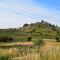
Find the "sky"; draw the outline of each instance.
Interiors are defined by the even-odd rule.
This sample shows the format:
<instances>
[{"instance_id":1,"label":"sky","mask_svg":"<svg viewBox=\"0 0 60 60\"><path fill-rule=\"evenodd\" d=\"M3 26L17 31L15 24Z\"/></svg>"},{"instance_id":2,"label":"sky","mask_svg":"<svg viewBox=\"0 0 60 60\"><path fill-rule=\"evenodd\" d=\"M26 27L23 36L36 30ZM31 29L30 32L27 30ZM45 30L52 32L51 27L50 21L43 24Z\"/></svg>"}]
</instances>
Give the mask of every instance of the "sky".
<instances>
[{"instance_id":1,"label":"sky","mask_svg":"<svg viewBox=\"0 0 60 60\"><path fill-rule=\"evenodd\" d=\"M17 28L23 26L23 24L28 23L40 22L42 20L49 22L56 25L60 26L60 0L0 0L0 28Z\"/></svg>"}]
</instances>

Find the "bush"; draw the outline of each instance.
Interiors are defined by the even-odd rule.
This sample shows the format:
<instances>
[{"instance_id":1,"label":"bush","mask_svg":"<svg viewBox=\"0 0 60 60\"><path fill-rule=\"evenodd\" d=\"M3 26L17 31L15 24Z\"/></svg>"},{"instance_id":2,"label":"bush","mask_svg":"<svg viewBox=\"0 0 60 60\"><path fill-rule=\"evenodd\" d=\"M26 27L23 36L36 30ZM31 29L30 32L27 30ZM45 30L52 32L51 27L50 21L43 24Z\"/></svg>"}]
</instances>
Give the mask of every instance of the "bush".
<instances>
[{"instance_id":1,"label":"bush","mask_svg":"<svg viewBox=\"0 0 60 60\"><path fill-rule=\"evenodd\" d=\"M44 40L41 38L34 40L34 46L39 48L44 44Z\"/></svg>"},{"instance_id":2,"label":"bush","mask_svg":"<svg viewBox=\"0 0 60 60\"><path fill-rule=\"evenodd\" d=\"M27 39L29 41L31 41L32 37L30 36L28 36Z\"/></svg>"},{"instance_id":3,"label":"bush","mask_svg":"<svg viewBox=\"0 0 60 60\"><path fill-rule=\"evenodd\" d=\"M0 38L0 42L9 42L13 41L13 38L8 36L1 36Z\"/></svg>"},{"instance_id":4,"label":"bush","mask_svg":"<svg viewBox=\"0 0 60 60\"><path fill-rule=\"evenodd\" d=\"M55 38L57 42L60 42L60 40L59 36L56 36Z\"/></svg>"},{"instance_id":5,"label":"bush","mask_svg":"<svg viewBox=\"0 0 60 60\"><path fill-rule=\"evenodd\" d=\"M28 24L24 24L23 27L29 26L28 25Z\"/></svg>"},{"instance_id":6,"label":"bush","mask_svg":"<svg viewBox=\"0 0 60 60\"><path fill-rule=\"evenodd\" d=\"M0 56L0 60L9 60L9 57L7 56Z\"/></svg>"}]
</instances>

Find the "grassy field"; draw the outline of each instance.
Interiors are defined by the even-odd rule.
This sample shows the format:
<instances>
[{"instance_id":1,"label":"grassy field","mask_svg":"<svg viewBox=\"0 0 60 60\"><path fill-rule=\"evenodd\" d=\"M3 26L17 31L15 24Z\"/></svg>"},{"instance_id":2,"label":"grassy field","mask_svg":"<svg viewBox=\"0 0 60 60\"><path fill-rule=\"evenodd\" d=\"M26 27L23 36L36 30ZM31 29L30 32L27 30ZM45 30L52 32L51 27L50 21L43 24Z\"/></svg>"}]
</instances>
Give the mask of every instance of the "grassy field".
<instances>
[{"instance_id":1,"label":"grassy field","mask_svg":"<svg viewBox=\"0 0 60 60\"><path fill-rule=\"evenodd\" d=\"M0 29L0 60L60 60L60 27L58 27L58 26L42 20L43 21L29 24L24 24L23 27L15 28L4 29Z\"/></svg>"},{"instance_id":2,"label":"grassy field","mask_svg":"<svg viewBox=\"0 0 60 60\"><path fill-rule=\"evenodd\" d=\"M48 40L47 43L46 41L44 45L40 47L40 49L36 47L37 48L33 48L28 46L22 46L16 47L18 46L14 47L13 46L14 45L18 45L16 44L20 45L19 44L25 45L32 44L32 42L25 42L21 43L23 42L10 43L9 45L7 44L6 46L11 46L12 45L12 47L8 48L0 48L0 60L60 60L60 42L51 41L49 42ZM2 43L1 42L1 44L2 44Z\"/></svg>"},{"instance_id":3,"label":"grassy field","mask_svg":"<svg viewBox=\"0 0 60 60\"><path fill-rule=\"evenodd\" d=\"M27 55L28 56L20 57L12 58L12 60L60 60L60 53L59 49L60 51L60 47L55 47L53 48L49 48L47 51L45 48L43 49L38 50L40 51L36 50L35 52L35 49L33 53L32 51L32 53ZM56 50L56 48L57 48L57 49Z\"/></svg>"},{"instance_id":4,"label":"grassy field","mask_svg":"<svg viewBox=\"0 0 60 60\"><path fill-rule=\"evenodd\" d=\"M46 42L46 44L42 47L40 49L34 48L36 49L32 49L31 53L29 53L25 56L20 57L12 58L12 60L60 60L60 43L55 43L57 42L53 43L55 42Z\"/></svg>"}]
</instances>

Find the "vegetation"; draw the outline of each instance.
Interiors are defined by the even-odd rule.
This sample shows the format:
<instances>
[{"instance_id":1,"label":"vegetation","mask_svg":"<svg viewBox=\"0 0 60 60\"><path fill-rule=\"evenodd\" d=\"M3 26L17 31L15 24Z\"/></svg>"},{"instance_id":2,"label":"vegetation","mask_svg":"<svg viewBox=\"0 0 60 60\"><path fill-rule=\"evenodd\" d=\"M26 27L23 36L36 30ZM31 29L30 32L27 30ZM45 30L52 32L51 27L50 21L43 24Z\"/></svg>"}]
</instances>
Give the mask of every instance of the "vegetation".
<instances>
[{"instance_id":1,"label":"vegetation","mask_svg":"<svg viewBox=\"0 0 60 60\"><path fill-rule=\"evenodd\" d=\"M9 60L9 57L7 56L0 56L0 60Z\"/></svg>"},{"instance_id":2,"label":"vegetation","mask_svg":"<svg viewBox=\"0 0 60 60\"><path fill-rule=\"evenodd\" d=\"M4 29L0 29L0 43L1 41L0 46L0 60L60 60L60 27L57 26L53 24L48 23L48 22L41 20L43 21L29 24L24 24L23 27L17 28ZM50 43L52 44L49 44Z\"/></svg>"},{"instance_id":3,"label":"vegetation","mask_svg":"<svg viewBox=\"0 0 60 60\"><path fill-rule=\"evenodd\" d=\"M5 35L13 37L15 41L23 41L21 40L27 41L28 38L26 38L30 35L28 34L31 34L33 40L35 36L36 37L40 37L46 39L46 38L51 39L55 39L57 35L60 36L60 27L57 26L49 23L42 20L43 21L39 22L28 24L24 24L23 27L17 28L4 29L0 29L0 36L5 36ZM21 38L22 36L22 40Z\"/></svg>"},{"instance_id":4,"label":"vegetation","mask_svg":"<svg viewBox=\"0 0 60 60\"><path fill-rule=\"evenodd\" d=\"M42 38L38 38L40 39L37 39L33 41L34 43L35 48L38 47L39 48L44 44L44 40Z\"/></svg>"},{"instance_id":5,"label":"vegetation","mask_svg":"<svg viewBox=\"0 0 60 60\"><path fill-rule=\"evenodd\" d=\"M32 37L30 36L28 36L27 39L29 41L31 41Z\"/></svg>"},{"instance_id":6,"label":"vegetation","mask_svg":"<svg viewBox=\"0 0 60 60\"><path fill-rule=\"evenodd\" d=\"M55 36L57 37L55 38L57 42L60 42L60 40L59 36Z\"/></svg>"},{"instance_id":7,"label":"vegetation","mask_svg":"<svg viewBox=\"0 0 60 60\"><path fill-rule=\"evenodd\" d=\"M9 42L13 41L13 38L8 36L0 36L0 42Z\"/></svg>"},{"instance_id":8,"label":"vegetation","mask_svg":"<svg viewBox=\"0 0 60 60\"><path fill-rule=\"evenodd\" d=\"M57 26L53 24L51 24L42 20L43 21L39 22L28 24L24 24L22 28L21 30L20 28L21 34L24 30L24 34L26 34L27 32L27 36L29 32L31 35L32 33L33 38L34 36L37 37L38 36L39 38L39 36L43 38L46 38L53 39L57 36L55 35L60 35L60 31L60 27ZM59 34L57 33L58 31L59 33ZM26 25L26 26L25 27L25 25Z\"/></svg>"},{"instance_id":9,"label":"vegetation","mask_svg":"<svg viewBox=\"0 0 60 60\"><path fill-rule=\"evenodd\" d=\"M28 25L28 24L24 24L23 27L29 26Z\"/></svg>"},{"instance_id":10,"label":"vegetation","mask_svg":"<svg viewBox=\"0 0 60 60\"><path fill-rule=\"evenodd\" d=\"M50 48L42 47L40 49L34 48L27 48L29 47L23 48L25 47L19 48L15 48L5 49L7 48L3 49L0 49L0 59L6 60L10 59L8 60L60 60L60 47L59 46L55 46ZM57 48L57 49L56 50L56 48ZM6 51L6 52L5 53L5 51Z\"/></svg>"}]
</instances>

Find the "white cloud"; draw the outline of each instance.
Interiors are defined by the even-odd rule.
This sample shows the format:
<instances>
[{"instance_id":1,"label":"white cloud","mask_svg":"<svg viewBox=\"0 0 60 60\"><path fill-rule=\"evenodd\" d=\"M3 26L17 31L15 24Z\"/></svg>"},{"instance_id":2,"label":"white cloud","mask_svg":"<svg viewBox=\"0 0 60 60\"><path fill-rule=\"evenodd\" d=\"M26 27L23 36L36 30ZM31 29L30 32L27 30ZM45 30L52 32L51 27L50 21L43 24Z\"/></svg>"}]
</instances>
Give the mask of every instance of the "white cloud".
<instances>
[{"instance_id":1,"label":"white cloud","mask_svg":"<svg viewBox=\"0 0 60 60\"><path fill-rule=\"evenodd\" d=\"M59 23L58 23L60 19L60 15L59 17L60 13L59 14L60 11L56 11L51 9L49 10L50 9L42 6L37 6L36 4L32 4L32 3L30 5L30 2L28 4L28 0L26 0L22 1L22 0L21 1L17 0L19 1L19 3L13 2L15 3L11 2L13 3L9 2L11 3L5 2L0 2L0 28L3 28L7 27L5 28L10 27L17 27L24 24L25 23L29 23L39 21L43 19L52 23L55 23L59 25ZM32 0L31 1L32 2Z\"/></svg>"}]
</instances>

